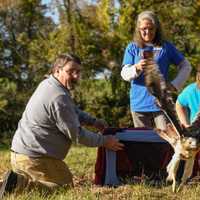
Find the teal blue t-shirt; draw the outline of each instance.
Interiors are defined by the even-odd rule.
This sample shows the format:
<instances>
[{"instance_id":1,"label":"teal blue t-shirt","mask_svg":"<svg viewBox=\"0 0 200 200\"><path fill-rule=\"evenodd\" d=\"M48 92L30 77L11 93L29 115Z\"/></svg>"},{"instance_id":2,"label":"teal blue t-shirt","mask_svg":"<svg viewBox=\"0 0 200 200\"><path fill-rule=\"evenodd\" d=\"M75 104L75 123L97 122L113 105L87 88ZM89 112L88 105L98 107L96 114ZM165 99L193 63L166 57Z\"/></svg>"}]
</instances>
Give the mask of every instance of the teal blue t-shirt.
<instances>
[{"instance_id":1,"label":"teal blue t-shirt","mask_svg":"<svg viewBox=\"0 0 200 200\"><path fill-rule=\"evenodd\" d=\"M196 83L191 83L193 84L188 85L179 95L177 99L178 103L184 107L188 109L190 121L190 123L195 120L196 115L199 111L200 105L200 89L198 88Z\"/></svg>"}]
</instances>

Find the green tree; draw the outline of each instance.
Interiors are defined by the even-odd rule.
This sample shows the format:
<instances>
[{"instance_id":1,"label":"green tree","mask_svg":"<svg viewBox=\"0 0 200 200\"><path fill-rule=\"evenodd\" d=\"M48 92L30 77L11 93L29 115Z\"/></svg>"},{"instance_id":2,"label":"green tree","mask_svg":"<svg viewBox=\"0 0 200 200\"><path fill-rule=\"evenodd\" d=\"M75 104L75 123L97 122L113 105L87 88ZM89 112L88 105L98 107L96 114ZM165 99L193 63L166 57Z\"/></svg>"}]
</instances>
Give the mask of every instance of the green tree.
<instances>
[{"instance_id":1,"label":"green tree","mask_svg":"<svg viewBox=\"0 0 200 200\"><path fill-rule=\"evenodd\" d=\"M45 15L47 12L47 6L41 4L41 0L17 0L7 4L8 1L0 1L0 80L1 84L0 107L0 114L1 130L6 130L9 126L11 129L15 127L27 100L36 86L42 79L57 55L61 53L72 52L80 56L83 62L82 82L74 94L76 100L80 107L98 117L104 118L109 122L110 126L131 126L132 122L129 109L129 84L122 80L120 75L122 59L125 47L132 39L137 15L144 10L152 10L156 12L162 23L166 38L174 43L177 47L190 61L194 69L199 62L200 44L199 38L200 28L200 0L179 0L175 1L165 0L161 1L157 0L99 0L91 4L85 0L52 0L49 5L52 9L56 9L59 16L59 20L58 24L54 24L51 19ZM95 80L100 75L106 77L101 80ZM170 72L173 77L175 69ZM189 81L194 80L192 76Z\"/></svg>"},{"instance_id":2,"label":"green tree","mask_svg":"<svg viewBox=\"0 0 200 200\"><path fill-rule=\"evenodd\" d=\"M35 87L38 81L48 69L47 67L45 68L46 59L43 53L45 50L44 46L37 44L42 44L42 35L44 39L53 28L53 24L49 18L44 17L44 11L46 7L42 5L40 0L22 0L13 7L6 9L0 10L0 43L1 47L0 52L0 76L2 84L5 88L1 92L1 102L7 102L1 105L0 122L1 120L1 130L4 131L8 128L13 129L16 125L23 110L24 105ZM10 93L11 89L12 87L12 92Z\"/></svg>"}]
</instances>

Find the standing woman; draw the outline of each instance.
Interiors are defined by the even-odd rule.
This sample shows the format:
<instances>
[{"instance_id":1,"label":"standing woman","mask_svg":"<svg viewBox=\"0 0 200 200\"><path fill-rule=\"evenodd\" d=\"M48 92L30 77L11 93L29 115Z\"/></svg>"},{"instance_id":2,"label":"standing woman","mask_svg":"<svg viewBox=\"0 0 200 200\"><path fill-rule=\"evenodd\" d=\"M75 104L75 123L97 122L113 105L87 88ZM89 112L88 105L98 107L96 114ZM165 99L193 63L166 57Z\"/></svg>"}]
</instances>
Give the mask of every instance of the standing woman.
<instances>
[{"instance_id":1,"label":"standing woman","mask_svg":"<svg viewBox=\"0 0 200 200\"><path fill-rule=\"evenodd\" d=\"M130 96L130 105L133 121L135 127L149 127L151 128L156 127L160 129L166 129L166 120L163 114L160 110L155 103L155 97L150 94L145 86L143 70L147 64L153 63L157 64L161 72L166 80L168 79L168 74L170 65L173 64L178 67L179 71L175 79L171 83L171 89L178 90L181 88L189 76L191 71L191 66L189 62L184 57L176 48L173 44L165 40L164 40L160 23L156 15L151 11L144 11L138 15L134 36L133 42L129 43L125 51L124 55L122 68L121 73L122 78L127 81L131 81ZM143 55L144 50L151 48L154 53L154 58L150 59L144 58Z\"/></svg>"}]
</instances>

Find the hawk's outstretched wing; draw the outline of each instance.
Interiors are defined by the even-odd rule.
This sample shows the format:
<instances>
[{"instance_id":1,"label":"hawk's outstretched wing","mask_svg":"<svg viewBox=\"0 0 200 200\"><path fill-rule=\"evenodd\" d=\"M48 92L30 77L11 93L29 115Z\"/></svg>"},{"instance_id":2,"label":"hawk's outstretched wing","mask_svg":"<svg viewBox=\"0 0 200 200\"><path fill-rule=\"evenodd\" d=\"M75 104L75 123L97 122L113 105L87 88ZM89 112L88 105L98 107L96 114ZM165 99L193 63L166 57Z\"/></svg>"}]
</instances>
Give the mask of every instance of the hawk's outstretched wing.
<instances>
[{"instance_id":1,"label":"hawk's outstretched wing","mask_svg":"<svg viewBox=\"0 0 200 200\"><path fill-rule=\"evenodd\" d=\"M154 96L155 96L157 105L158 105L173 126L177 133L177 134L181 135L187 132L184 127L182 127L177 117L175 109L175 103L172 96L172 93L167 84L167 83L164 78L159 69L157 64L152 64L145 66L144 72L145 82L145 83L149 92Z\"/></svg>"}]
</instances>

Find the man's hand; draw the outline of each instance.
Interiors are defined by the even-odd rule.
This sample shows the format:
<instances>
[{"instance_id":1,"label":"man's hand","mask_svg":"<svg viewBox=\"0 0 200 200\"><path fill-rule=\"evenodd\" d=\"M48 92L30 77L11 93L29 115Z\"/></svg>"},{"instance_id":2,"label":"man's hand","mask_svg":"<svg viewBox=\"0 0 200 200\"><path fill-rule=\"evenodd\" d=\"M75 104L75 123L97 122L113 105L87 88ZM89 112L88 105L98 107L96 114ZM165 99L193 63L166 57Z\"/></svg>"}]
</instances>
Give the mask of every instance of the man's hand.
<instances>
[{"instance_id":1,"label":"man's hand","mask_svg":"<svg viewBox=\"0 0 200 200\"><path fill-rule=\"evenodd\" d=\"M94 127L100 131L101 132L103 132L105 128L108 128L108 125L106 121L102 119L96 119L95 124L94 122Z\"/></svg>"},{"instance_id":2,"label":"man's hand","mask_svg":"<svg viewBox=\"0 0 200 200\"><path fill-rule=\"evenodd\" d=\"M106 141L103 146L108 149L111 150L115 151L122 150L123 150L124 144L120 143L117 138L116 138L113 136L109 135L108 137L107 135Z\"/></svg>"}]
</instances>

